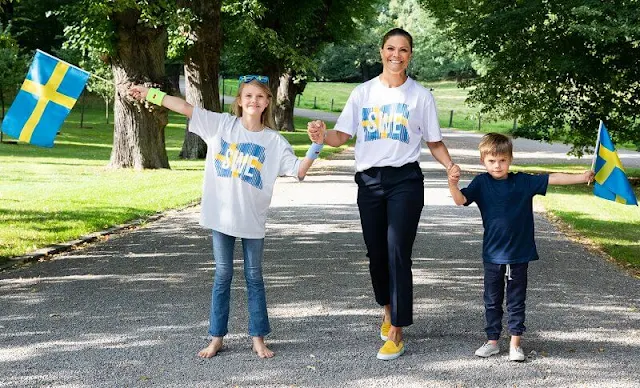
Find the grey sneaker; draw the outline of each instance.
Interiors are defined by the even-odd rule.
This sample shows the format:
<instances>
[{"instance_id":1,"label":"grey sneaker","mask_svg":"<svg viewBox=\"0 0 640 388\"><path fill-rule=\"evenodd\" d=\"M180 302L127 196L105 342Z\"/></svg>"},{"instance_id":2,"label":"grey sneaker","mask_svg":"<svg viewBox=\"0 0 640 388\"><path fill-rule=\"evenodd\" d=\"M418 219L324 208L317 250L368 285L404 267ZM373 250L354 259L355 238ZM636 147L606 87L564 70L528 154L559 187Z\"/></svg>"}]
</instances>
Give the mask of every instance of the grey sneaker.
<instances>
[{"instance_id":1,"label":"grey sneaker","mask_svg":"<svg viewBox=\"0 0 640 388\"><path fill-rule=\"evenodd\" d=\"M515 347L511 346L510 349L509 356L509 360L512 361L516 361L521 362L525 360L525 356L523 351L521 347Z\"/></svg>"},{"instance_id":2,"label":"grey sneaker","mask_svg":"<svg viewBox=\"0 0 640 388\"><path fill-rule=\"evenodd\" d=\"M499 347L496 343L495 345L489 342L487 342L484 344L479 348L475 351L475 355L477 356L486 358L499 353L500 351Z\"/></svg>"}]
</instances>

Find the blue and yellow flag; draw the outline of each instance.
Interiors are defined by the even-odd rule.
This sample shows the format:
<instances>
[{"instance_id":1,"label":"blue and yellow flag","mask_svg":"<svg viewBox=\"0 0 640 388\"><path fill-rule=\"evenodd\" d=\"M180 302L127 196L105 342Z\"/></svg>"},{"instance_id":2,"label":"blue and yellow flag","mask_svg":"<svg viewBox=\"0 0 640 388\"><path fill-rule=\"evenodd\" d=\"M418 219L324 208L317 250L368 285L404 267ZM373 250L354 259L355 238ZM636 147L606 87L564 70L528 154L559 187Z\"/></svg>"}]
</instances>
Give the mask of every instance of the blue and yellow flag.
<instances>
[{"instance_id":1,"label":"blue and yellow flag","mask_svg":"<svg viewBox=\"0 0 640 388\"><path fill-rule=\"evenodd\" d=\"M52 147L57 133L70 111L81 94L90 75L89 73L41 51L37 50L24 82L2 123L2 131L11 136L17 138L21 141L44 147Z\"/></svg>"},{"instance_id":2,"label":"blue and yellow flag","mask_svg":"<svg viewBox=\"0 0 640 388\"><path fill-rule=\"evenodd\" d=\"M601 121L599 130L598 141L595 152L595 176L594 195L609 200L628 205L638 205L636 197L625 173L622 165L613 143L604 124Z\"/></svg>"}]
</instances>

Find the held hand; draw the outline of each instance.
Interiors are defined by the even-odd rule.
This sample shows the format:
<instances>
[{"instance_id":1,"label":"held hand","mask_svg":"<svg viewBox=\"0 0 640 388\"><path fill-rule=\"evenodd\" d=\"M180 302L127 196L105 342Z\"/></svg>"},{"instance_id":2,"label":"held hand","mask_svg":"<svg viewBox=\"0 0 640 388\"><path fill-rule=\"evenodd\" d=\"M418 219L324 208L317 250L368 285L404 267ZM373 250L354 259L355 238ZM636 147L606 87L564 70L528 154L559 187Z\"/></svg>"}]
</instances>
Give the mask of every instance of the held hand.
<instances>
[{"instance_id":1,"label":"held hand","mask_svg":"<svg viewBox=\"0 0 640 388\"><path fill-rule=\"evenodd\" d=\"M447 172L448 180L449 184L457 186L459 182L461 174L461 170L459 166L452 162L447 168Z\"/></svg>"},{"instance_id":2,"label":"held hand","mask_svg":"<svg viewBox=\"0 0 640 388\"><path fill-rule=\"evenodd\" d=\"M314 122L309 122L307 126L308 130L308 134L312 142L319 144L324 144L324 138L326 130L326 126L325 123L319 120L312 121Z\"/></svg>"},{"instance_id":3,"label":"held hand","mask_svg":"<svg viewBox=\"0 0 640 388\"><path fill-rule=\"evenodd\" d=\"M452 163L447 169L447 173L448 177L454 177L459 179L461 174L461 170L459 166L454 163Z\"/></svg>"},{"instance_id":4,"label":"held hand","mask_svg":"<svg viewBox=\"0 0 640 388\"><path fill-rule=\"evenodd\" d=\"M593 181L595 176L595 172L592 170L588 170L583 173L584 179L587 184L589 184Z\"/></svg>"},{"instance_id":5,"label":"held hand","mask_svg":"<svg viewBox=\"0 0 640 388\"><path fill-rule=\"evenodd\" d=\"M148 93L149 89L141 85L137 85L133 84L128 90L128 94L135 99L139 101L143 101L145 100Z\"/></svg>"}]
</instances>

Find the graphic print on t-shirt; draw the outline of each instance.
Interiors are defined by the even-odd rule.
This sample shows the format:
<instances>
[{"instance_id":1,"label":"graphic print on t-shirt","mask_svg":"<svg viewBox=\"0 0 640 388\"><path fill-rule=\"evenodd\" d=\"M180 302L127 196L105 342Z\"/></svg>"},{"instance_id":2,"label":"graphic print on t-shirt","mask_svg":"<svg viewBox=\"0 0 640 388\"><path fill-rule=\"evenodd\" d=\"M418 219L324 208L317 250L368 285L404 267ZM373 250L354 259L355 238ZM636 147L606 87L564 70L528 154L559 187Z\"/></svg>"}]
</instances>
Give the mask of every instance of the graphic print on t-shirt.
<instances>
[{"instance_id":1,"label":"graphic print on t-shirt","mask_svg":"<svg viewBox=\"0 0 640 388\"><path fill-rule=\"evenodd\" d=\"M215 165L218 176L223 177L238 178L261 190L263 186L261 175L261 170L266 156L264 147L254 143L229 143L221 138L221 148L215 159Z\"/></svg>"},{"instance_id":2,"label":"graphic print on t-shirt","mask_svg":"<svg viewBox=\"0 0 640 388\"><path fill-rule=\"evenodd\" d=\"M400 141L405 143L409 143L409 133L407 128L409 117L409 110L407 104L399 103L385 105L367 108L362 108L362 120L361 124L364 130L364 141L370 141L387 138Z\"/></svg>"}]
</instances>

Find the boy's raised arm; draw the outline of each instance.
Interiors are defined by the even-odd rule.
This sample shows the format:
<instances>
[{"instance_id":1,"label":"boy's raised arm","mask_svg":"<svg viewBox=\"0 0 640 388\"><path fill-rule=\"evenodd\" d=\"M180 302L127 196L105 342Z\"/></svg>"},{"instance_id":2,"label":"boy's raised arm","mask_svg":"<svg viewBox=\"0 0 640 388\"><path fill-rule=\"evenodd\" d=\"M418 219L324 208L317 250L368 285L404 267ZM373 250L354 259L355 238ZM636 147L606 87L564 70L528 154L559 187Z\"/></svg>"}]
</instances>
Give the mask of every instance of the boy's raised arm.
<instances>
[{"instance_id":1,"label":"boy's raised arm","mask_svg":"<svg viewBox=\"0 0 640 388\"><path fill-rule=\"evenodd\" d=\"M594 178L595 173L591 170L588 170L581 174L555 173L551 173L549 176L549 185L567 185L585 183L590 183Z\"/></svg>"}]
</instances>

